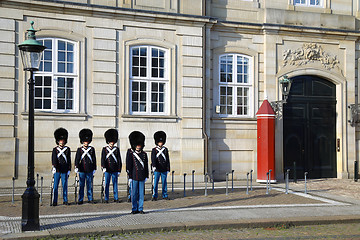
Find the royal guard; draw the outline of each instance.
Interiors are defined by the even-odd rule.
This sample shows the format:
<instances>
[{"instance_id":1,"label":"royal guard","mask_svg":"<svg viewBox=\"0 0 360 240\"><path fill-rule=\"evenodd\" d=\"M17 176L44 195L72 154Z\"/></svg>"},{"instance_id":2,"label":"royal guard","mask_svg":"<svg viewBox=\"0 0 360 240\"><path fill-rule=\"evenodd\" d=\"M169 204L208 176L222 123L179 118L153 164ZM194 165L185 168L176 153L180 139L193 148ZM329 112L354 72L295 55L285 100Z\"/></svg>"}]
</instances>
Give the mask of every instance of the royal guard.
<instances>
[{"instance_id":1,"label":"royal guard","mask_svg":"<svg viewBox=\"0 0 360 240\"><path fill-rule=\"evenodd\" d=\"M166 133L162 131L159 131L154 134L154 138L156 147L155 146L152 150L151 157L151 163L152 169L154 173L154 185L153 192L152 201L156 201L158 197L158 185L160 177L161 177L162 187L162 198L168 200L169 200L167 190L167 176L170 170L170 162L168 150L164 145L166 142Z\"/></svg>"},{"instance_id":2,"label":"royal guard","mask_svg":"<svg viewBox=\"0 0 360 240\"><path fill-rule=\"evenodd\" d=\"M143 151L145 141L145 137L140 131L134 131L129 135L129 139L131 147L127 152L126 159L126 168L129 178L129 182L131 185L131 190L132 214L138 214L136 213L144 214L143 208L145 183L149 176L148 164L148 160L147 153Z\"/></svg>"},{"instance_id":3,"label":"royal guard","mask_svg":"<svg viewBox=\"0 0 360 240\"><path fill-rule=\"evenodd\" d=\"M109 129L105 132L104 136L108 145L108 146L103 147L102 151L101 160L101 165L103 172L105 176L105 203L108 203L109 199L109 192L110 178L112 179L113 187L114 198L114 202L119 202L118 195L118 177L121 171L122 165L119 147L115 146L118 140L118 131L115 129Z\"/></svg>"},{"instance_id":4,"label":"royal guard","mask_svg":"<svg viewBox=\"0 0 360 240\"><path fill-rule=\"evenodd\" d=\"M79 133L80 142L84 145L78 148L76 153L75 160L75 172L79 174L79 181L80 185L79 190L79 197L78 204L83 204L84 194L85 181L86 179L87 194L88 202L94 204L92 192L93 194L92 186L93 176L96 170L96 158L95 151L94 147L89 145L92 141L93 134L91 130L84 128Z\"/></svg>"},{"instance_id":5,"label":"royal guard","mask_svg":"<svg viewBox=\"0 0 360 240\"><path fill-rule=\"evenodd\" d=\"M55 130L54 135L56 142L57 146L53 148L52 155L52 171L54 180L53 191L53 201L52 206L57 206L58 194L58 188L61 177L62 188L63 190L63 204L68 205L67 191L68 181L68 177L70 173L71 169L71 152L70 148L66 146L68 137L68 131L63 128L59 128Z\"/></svg>"}]
</instances>

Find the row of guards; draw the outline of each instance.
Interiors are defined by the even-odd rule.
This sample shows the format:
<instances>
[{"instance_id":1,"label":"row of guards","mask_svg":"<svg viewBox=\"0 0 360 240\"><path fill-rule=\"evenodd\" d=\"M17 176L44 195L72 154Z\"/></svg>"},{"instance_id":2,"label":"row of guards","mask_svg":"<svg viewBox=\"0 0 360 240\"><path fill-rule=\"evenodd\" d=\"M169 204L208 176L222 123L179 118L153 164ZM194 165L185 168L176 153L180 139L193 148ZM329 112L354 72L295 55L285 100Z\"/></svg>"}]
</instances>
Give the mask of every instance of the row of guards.
<instances>
[{"instance_id":1,"label":"row of guards","mask_svg":"<svg viewBox=\"0 0 360 240\"><path fill-rule=\"evenodd\" d=\"M131 148L128 149L126 155L126 170L128 181L128 198L132 203L132 214L144 213L143 208L145 184L149 177L148 157L146 152L143 151L145 140L145 135L138 131L133 131L129 136ZM96 159L95 148L89 144L92 142L93 133L90 129L84 128L79 133L80 143L83 145L77 149L75 157L75 202L80 205L84 202L84 190L86 184L88 203L95 203L93 199L93 177L96 171ZM57 146L53 148L52 155L52 172L53 174L51 186L51 206L57 206L58 194L58 187L61 178L63 193L63 204L68 206L68 179L71 169L71 149L67 146L68 132L65 128L59 128L55 130L54 135ZM101 202L109 203L109 196L110 178L113 184L114 198L114 202L119 202L118 193L118 177L121 173L122 165L120 150L116 145L118 141L118 131L115 129L109 129L103 134L108 145L103 147L101 155L101 167L103 172L101 190ZM163 199L168 199L167 188L167 176L170 170L170 164L169 151L164 145L166 142L166 133L162 131L158 131L154 134L155 146L151 151L152 193L152 200L156 201L158 197L158 185L160 177L162 182L162 195Z\"/></svg>"}]
</instances>

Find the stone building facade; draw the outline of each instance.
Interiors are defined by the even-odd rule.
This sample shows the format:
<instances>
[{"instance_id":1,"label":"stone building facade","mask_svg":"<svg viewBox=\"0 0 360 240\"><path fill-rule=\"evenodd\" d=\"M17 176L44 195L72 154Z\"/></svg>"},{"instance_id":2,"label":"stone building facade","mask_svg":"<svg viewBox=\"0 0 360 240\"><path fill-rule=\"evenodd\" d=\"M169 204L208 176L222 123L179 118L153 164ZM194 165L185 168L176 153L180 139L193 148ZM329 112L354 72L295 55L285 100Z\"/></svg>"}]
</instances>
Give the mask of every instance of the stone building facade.
<instances>
[{"instance_id":1,"label":"stone building facade","mask_svg":"<svg viewBox=\"0 0 360 240\"><path fill-rule=\"evenodd\" d=\"M146 137L145 150L149 152L154 144L152 136L157 130L164 130L168 135L167 145L170 151L171 165L178 181L184 173L196 170L197 181L203 180L202 174L215 170L215 179L224 179L227 171L235 170L236 179L246 178L246 172L257 167L257 129L256 112L265 98L271 101L282 100L282 95L278 86L280 77L284 75L296 80L287 105L277 114L275 143L276 178L283 179L283 170L296 161L301 171L320 171L312 177L330 177L347 178L353 176L353 163L358 157L357 125L351 126L348 105L356 103L358 74L360 1L343 0L201 0L195 1L185 0L123 0L119 1L93 0L1 0L0 8L0 176L7 179L26 176L27 158L27 82L28 74L23 71L17 45L23 41L30 21L34 21L38 39L46 46L41 68L35 75L35 138L35 171L46 177L51 175L50 153L54 145L53 131L60 126L69 130L69 144L74 153L79 144L78 131L86 126L94 131L93 145L100 160L100 151L105 142L103 135L108 128L117 128L119 132L119 144L123 159L129 146L128 135L133 130L142 131ZM322 174L330 168L331 175ZM121 174L121 181L125 181L125 174ZM334 119L329 124L326 119ZM101 177L99 169L96 176ZM323 152L332 152L329 156Z\"/></svg>"}]
</instances>

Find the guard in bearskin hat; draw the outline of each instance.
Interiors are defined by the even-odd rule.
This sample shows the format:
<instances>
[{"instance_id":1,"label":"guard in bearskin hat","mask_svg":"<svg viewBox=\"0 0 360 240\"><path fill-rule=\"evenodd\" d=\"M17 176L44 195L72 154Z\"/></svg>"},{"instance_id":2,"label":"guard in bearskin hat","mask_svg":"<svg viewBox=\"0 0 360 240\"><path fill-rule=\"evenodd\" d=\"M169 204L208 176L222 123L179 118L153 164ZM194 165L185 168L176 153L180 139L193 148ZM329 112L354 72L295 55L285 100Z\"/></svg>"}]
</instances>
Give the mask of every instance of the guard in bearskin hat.
<instances>
[{"instance_id":1,"label":"guard in bearskin hat","mask_svg":"<svg viewBox=\"0 0 360 240\"><path fill-rule=\"evenodd\" d=\"M95 174L96 168L96 161L95 148L89 145L92 141L93 134L91 130L84 128L79 133L80 142L84 145L78 148L76 153L75 160L75 172L79 174L79 184L80 182L78 204L83 204L84 194L85 181L86 179L87 194L88 202L94 204L92 192L93 194L92 187L93 175Z\"/></svg>"},{"instance_id":2,"label":"guard in bearskin hat","mask_svg":"<svg viewBox=\"0 0 360 240\"><path fill-rule=\"evenodd\" d=\"M67 142L68 136L68 131L63 128L59 128L54 131L54 136L57 146L53 148L52 155L52 170L54 182L53 189L53 201L52 206L57 206L58 194L58 188L61 177L61 181L63 190L63 204L68 205L67 191L68 181L68 177L70 173L71 169L71 151L69 147L65 146Z\"/></svg>"},{"instance_id":3,"label":"guard in bearskin hat","mask_svg":"<svg viewBox=\"0 0 360 240\"><path fill-rule=\"evenodd\" d=\"M143 151L145 139L145 136L141 132L137 131L133 131L129 136L131 148L128 149L126 157L126 168L129 178L129 183L131 187L132 214L138 214L136 213L144 214L143 208L145 183L149 176L148 164L148 160L147 153Z\"/></svg>"},{"instance_id":4,"label":"guard in bearskin hat","mask_svg":"<svg viewBox=\"0 0 360 240\"><path fill-rule=\"evenodd\" d=\"M115 129L108 129L104 135L106 142L108 146L103 147L101 157L101 165L103 172L105 176L105 202L108 203L109 199L109 192L110 178L112 179L114 196L114 202L119 202L118 195L118 177L121 171L122 165L120 153L120 149L115 145L118 140L118 131Z\"/></svg>"},{"instance_id":5,"label":"guard in bearskin hat","mask_svg":"<svg viewBox=\"0 0 360 240\"><path fill-rule=\"evenodd\" d=\"M167 190L167 176L170 170L170 162L168 149L163 145L166 143L166 133L162 131L157 131L154 135L155 145L157 146L152 149L151 158L151 163L152 169L154 173L154 185L153 192L152 201L156 201L158 197L158 185L160 177L161 177L162 185L162 198L168 200L169 200Z\"/></svg>"}]
</instances>

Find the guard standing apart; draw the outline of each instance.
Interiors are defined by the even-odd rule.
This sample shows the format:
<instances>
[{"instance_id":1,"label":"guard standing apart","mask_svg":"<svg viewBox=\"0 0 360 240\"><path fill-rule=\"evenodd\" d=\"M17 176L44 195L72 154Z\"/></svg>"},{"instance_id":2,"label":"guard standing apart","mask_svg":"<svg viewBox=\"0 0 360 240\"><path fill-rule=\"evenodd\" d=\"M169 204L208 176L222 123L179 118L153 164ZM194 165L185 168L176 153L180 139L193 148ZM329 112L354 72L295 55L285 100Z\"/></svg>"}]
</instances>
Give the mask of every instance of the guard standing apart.
<instances>
[{"instance_id":1,"label":"guard standing apart","mask_svg":"<svg viewBox=\"0 0 360 240\"><path fill-rule=\"evenodd\" d=\"M133 131L129 136L130 143L131 147L127 152L126 159L126 169L129 176L129 181L131 185L132 214L138 214L136 213L144 214L143 208L144 198L144 193L145 183L149 176L148 164L148 160L147 153L143 151L145 139L145 136L141 132L137 131Z\"/></svg>"},{"instance_id":2,"label":"guard standing apart","mask_svg":"<svg viewBox=\"0 0 360 240\"><path fill-rule=\"evenodd\" d=\"M80 184L78 205L83 204L84 195L85 179L86 181L88 203L94 203L92 193L92 186L93 176L96 170L96 158L95 151L94 147L89 145L92 141L93 134L91 130L84 128L79 133L80 142L84 145L78 148L76 153L75 160L75 172L79 174L79 180Z\"/></svg>"},{"instance_id":3,"label":"guard standing apart","mask_svg":"<svg viewBox=\"0 0 360 240\"><path fill-rule=\"evenodd\" d=\"M67 191L68 181L68 177L70 173L71 169L71 151L69 147L65 146L67 142L68 136L68 131L63 128L59 128L55 130L54 135L56 142L57 146L53 148L52 155L52 172L54 176L54 185L53 189L54 193L53 204L52 206L57 206L58 194L58 188L61 177L61 181L63 190L63 204L68 205Z\"/></svg>"},{"instance_id":4,"label":"guard standing apart","mask_svg":"<svg viewBox=\"0 0 360 240\"><path fill-rule=\"evenodd\" d=\"M168 150L164 145L166 142L166 133L162 131L159 131L154 134L154 138L156 146L156 147L152 149L151 158L152 164L151 162L153 173L154 171L154 187L153 192L152 201L156 201L158 197L158 186L160 177L161 175L162 189L162 198L168 200L169 200L167 190L167 176L170 170L170 162Z\"/></svg>"},{"instance_id":5,"label":"guard standing apart","mask_svg":"<svg viewBox=\"0 0 360 240\"><path fill-rule=\"evenodd\" d=\"M118 140L118 131L115 129L109 129L105 132L104 136L108 145L108 146L103 147L102 152L101 159L101 163L102 169L105 175L105 203L108 203L109 199L109 192L110 178L112 179L113 187L114 198L114 202L119 202L118 195L118 177L121 171L122 165L119 147L115 146Z\"/></svg>"}]
</instances>

